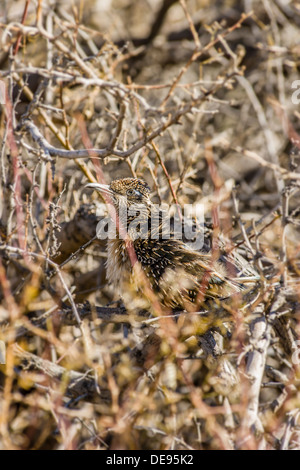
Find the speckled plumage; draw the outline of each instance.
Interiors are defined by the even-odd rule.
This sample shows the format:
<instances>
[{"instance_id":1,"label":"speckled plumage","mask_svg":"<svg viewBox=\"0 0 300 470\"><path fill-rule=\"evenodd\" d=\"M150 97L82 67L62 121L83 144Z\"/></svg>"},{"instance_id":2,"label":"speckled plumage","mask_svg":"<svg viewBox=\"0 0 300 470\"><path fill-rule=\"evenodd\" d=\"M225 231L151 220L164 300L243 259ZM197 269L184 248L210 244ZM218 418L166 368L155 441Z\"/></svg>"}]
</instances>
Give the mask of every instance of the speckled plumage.
<instances>
[{"instance_id":1,"label":"speckled plumage","mask_svg":"<svg viewBox=\"0 0 300 470\"><path fill-rule=\"evenodd\" d=\"M192 250L182 241L174 238L164 239L163 234L163 224L161 219L158 226L159 233L158 240L151 237L150 217L153 212L153 206L150 199L150 189L144 181L134 178L126 178L118 180L114 180L109 187L102 185L89 185L90 187L107 193L115 206L118 215L122 223L122 208L127 211L127 224L125 228L132 243L136 257L152 289L163 306L171 309L180 308L189 310L196 299L225 297L241 289L241 284L228 277L225 266L218 261L213 261L211 254ZM137 278L124 240L120 235L116 239L108 240L108 250L107 273L109 282L119 289L122 298L132 299L136 292L142 293L143 288ZM134 238L130 231L130 223L135 219L130 214L130 208L139 207L142 218L147 228L147 238ZM158 212L156 217L161 217Z\"/></svg>"}]
</instances>

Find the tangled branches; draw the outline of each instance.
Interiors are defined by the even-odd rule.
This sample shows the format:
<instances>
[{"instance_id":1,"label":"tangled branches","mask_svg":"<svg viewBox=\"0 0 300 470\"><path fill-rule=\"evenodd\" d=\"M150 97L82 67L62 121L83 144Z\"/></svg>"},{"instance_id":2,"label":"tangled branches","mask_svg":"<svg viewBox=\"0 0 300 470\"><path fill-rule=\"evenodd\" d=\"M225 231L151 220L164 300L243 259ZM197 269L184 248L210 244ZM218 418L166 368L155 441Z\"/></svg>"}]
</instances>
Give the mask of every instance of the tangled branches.
<instances>
[{"instance_id":1,"label":"tangled branches","mask_svg":"<svg viewBox=\"0 0 300 470\"><path fill-rule=\"evenodd\" d=\"M297 47L286 31L299 32L299 10L270 0L252 2L256 13L242 11L240 2L234 2L230 11L216 1L203 8L198 1L129 2L128 8L102 10L98 16L69 7L67 2L33 2L18 0L15 12L7 5L1 13L0 85L6 90L1 109L0 186L0 361L6 363L0 366L0 448L197 449L299 449L299 222L299 114L292 100L291 86L298 76ZM206 242L221 257L237 251L259 275L259 282L245 297L203 306L198 313L174 312L153 316L143 310L128 314L107 282L105 272L106 244L95 236L98 221L106 215L106 207L82 189L87 182L106 181L125 176L143 177L153 189L153 197L157 202L203 204L209 231ZM140 7L151 9L147 35ZM91 8L105 8L90 0Z\"/></svg>"}]
</instances>

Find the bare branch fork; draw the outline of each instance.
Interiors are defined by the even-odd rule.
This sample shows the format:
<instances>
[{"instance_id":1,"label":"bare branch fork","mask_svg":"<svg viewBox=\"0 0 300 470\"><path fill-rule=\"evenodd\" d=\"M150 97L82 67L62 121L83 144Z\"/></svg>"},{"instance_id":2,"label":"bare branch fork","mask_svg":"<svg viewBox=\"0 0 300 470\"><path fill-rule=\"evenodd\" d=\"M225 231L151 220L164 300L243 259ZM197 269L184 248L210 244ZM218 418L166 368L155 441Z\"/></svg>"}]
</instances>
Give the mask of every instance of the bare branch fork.
<instances>
[{"instance_id":1,"label":"bare branch fork","mask_svg":"<svg viewBox=\"0 0 300 470\"><path fill-rule=\"evenodd\" d=\"M180 107L174 114L170 114L166 120L156 129L134 144L127 151L122 151L111 148L111 145L104 149L88 149L72 150L60 149L51 145L40 132L36 125L31 121L27 119L22 123L22 127L30 134L33 140L37 143L47 156L56 156L68 159L79 159L92 157L105 158L112 155L122 159L126 159L131 155L146 145L164 132L168 128L172 125L178 122L181 117L193 111L193 109L209 99L216 91L224 86L228 80L235 76L238 72L234 71L226 76L222 81L207 91L199 98L192 100L188 103ZM119 121L122 120L122 113L119 119ZM112 142L114 143L114 138Z\"/></svg>"},{"instance_id":2,"label":"bare branch fork","mask_svg":"<svg viewBox=\"0 0 300 470\"><path fill-rule=\"evenodd\" d=\"M72 370L68 370L59 365L47 360L41 358L24 350L18 345L14 343L13 350L14 354L21 361L21 365L24 370L36 370L41 372L51 379L61 382L64 377L68 379L67 383L66 392L65 392L68 397L77 398L90 398L98 394L98 388L96 385L95 380L90 374L82 373ZM101 390L100 397L105 400L109 399L110 394L108 390Z\"/></svg>"}]
</instances>

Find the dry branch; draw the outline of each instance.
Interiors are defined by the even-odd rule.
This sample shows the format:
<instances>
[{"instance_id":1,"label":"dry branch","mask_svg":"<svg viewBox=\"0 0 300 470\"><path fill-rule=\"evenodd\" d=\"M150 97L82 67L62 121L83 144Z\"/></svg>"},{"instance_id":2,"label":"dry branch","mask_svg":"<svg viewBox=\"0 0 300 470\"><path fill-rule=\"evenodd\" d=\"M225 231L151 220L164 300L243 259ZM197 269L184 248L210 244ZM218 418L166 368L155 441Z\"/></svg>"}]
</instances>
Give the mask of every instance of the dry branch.
<instances>
[{"instance_id":1,"label":"dry branch","mask_svg":"<svg viewBox=\"0 0 300 470\"><path fill-rule=\"evenodd\" d=\"M57 384L60 384L62 381L66 383L66 389L65 393L67 397L73 398L81 398L85 400L89 400L98 396L101 400L108 401L110 400L110 394L108 390L101 390L100 394L94 378L88 374L83 374L72 370L68 370L54 363L39 357L26 351L16 344L13 349L14 354L20 361L20 365L24 371L36 370L43 374Z\"/></svg>"}]
</instances>

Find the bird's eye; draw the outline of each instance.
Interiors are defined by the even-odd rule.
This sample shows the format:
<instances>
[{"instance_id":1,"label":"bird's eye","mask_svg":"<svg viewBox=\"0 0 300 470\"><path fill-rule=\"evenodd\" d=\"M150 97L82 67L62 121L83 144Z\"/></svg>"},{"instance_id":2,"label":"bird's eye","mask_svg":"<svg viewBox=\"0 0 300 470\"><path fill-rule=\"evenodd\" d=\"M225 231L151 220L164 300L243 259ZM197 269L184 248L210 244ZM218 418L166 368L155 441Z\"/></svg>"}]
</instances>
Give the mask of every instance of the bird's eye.
<instances>
[{"instance_id":1,"label":"bird's eye","mask_svg":"<svg viewBox=\"0 0 300 470\"><path fill-rule=\"evenodd\" d=\"M138 190L134 189L128 189L126 193L128 195L126 196L130 196L141 197L142 196L140 192Z\"/></svg>"}]
</instances>

